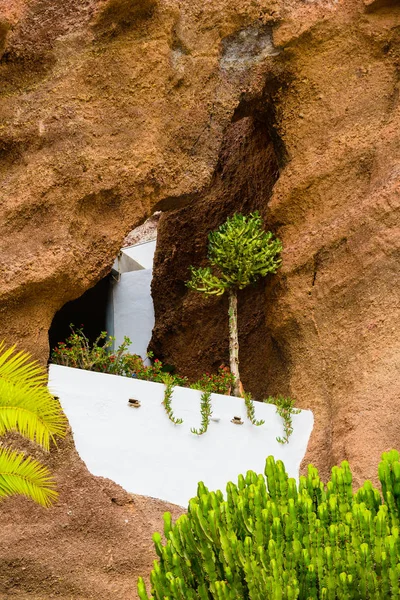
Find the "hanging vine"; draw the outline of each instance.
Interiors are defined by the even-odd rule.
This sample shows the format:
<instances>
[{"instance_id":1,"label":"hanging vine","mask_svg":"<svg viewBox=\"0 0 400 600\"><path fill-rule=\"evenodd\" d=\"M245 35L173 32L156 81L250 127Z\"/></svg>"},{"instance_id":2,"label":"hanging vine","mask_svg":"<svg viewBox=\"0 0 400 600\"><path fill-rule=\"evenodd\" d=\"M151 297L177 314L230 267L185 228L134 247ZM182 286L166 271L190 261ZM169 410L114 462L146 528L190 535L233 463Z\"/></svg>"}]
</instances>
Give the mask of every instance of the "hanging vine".
<instances>
[{"instance_id":1,"label":"hanging vine","mask_svg":"<svg viewBox=\"0 0 400 600\"><path fill-rule=\"evenodd\" d=\"M201 414L202 418L201 425L200 429L191 428L191 432L197 435L203 435L207 431L211 416L212 416L211 399L211 391L204 391L201 396Z\"/></svg>"},{"instance_id":2,"label":"hanging vine","mask_svg":"<svg viewBox=\"0 0 400 600\"><path fill-rule=\"evenodd\" d=\"M294 409L294 400L282 396L278 396L277 398L270 397L264 402L276 405L276 410L283 421L284 431L284 437L277 437L276 439L279 443L284 444L288 443L290 437L293 432L292 415L298 414L301 412L300 409Z\"/></svg>"},{"instance_id":3,"label":"hanging vine","mask_svg":"<svg viewBox=\"0 0 400 600\"><path fill-rule=\"evenodd\" d=\"M183 423L183 420L175 417L173 412L172 405L172 398L174 386L173 385L173 378L169 374L165 374L163 379L165 386L164 395L164 399L162 403L163 404L168 417L170 421L177 425Z\"/></svg>"},{"instance_id":4,"label":"hanging vine","mask_svg":"<svg viewBox=\"0 0 400 600\"><path fill-rule=\"evenodd\" d=\"M254 403L252 399L250 394L244 392L243 398L244 398L246 408L247 416L251 423L256 426L260 426L264 424L266 422L263 420L257 420L255 417L255 410Z\"/></svg>"},{"instance_id":5,"label":"hanging vine","mask_svg":"<svg viewBox=\"0 0 400 600\"><path fill-rule=\"evenodd\" d=\"M294 409L294 400L279 395L277 398L270 397L263 402L275 405L277 412L283 421L284 437L277 436L276 440L281 444L287 444L293 432L292 416L301 412L300 409ZM211 399L211 391L203 391L201 397L201 415L202 419L200 428L191 428L191 432L196 435L202 435L207 432L212 414ZM163 404L168 417L173 424L178 425L183 424L183 419L175 418L172 407L172 398L174 387L174 381L170 374L165 374L163 381L165 385ZM252 424L256 426L260 426L264 424L265 420L257 420L255 416L255 407L254 402L249 393L244 393L243 397L245 404L247 417Z\"/></svg>"}]
</instances>

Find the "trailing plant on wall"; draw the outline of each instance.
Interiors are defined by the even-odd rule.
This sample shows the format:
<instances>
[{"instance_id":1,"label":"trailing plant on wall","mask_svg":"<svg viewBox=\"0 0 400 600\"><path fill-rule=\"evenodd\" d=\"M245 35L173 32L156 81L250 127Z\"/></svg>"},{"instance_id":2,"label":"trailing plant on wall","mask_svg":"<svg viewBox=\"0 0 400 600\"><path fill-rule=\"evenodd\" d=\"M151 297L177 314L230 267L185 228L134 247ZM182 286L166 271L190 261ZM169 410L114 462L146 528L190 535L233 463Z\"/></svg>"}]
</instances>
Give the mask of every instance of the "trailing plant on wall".
<instances>
[{"instance_id":1,"label":"trailing plant on wall","mask_svg":"<svg viewBox=\"0 0 400 600\"><path fill-rule=\"evenodd\" d=\"M171 375L167 374L164 377L164 382L165 386L164 397L162 404L163 404L168 417L175 425L183 423L183 420L175 417L173 411L172 406L173 384L173 380Z\"/></svg>"},{"instance_id":2,"label":"trailing plant on wall","mask_svg":"<svg viewBox=\"0 0 400 600\"><path fill-rule=\"evenodd\" d=\"M163 404L170 420L175 424L182 424L183 420L175 417L172 408L173 387L178 386L188 387L188 379L173 372L167 372L167 368L160 360L155 359L152 365L145 366L141 357L128 352L131 341L127 336L116 351L112 350L115 339L106 332L102 332L92 345L84 333L82 327L75 327L71 324L71 334L64 342L60 342L52 353L51 358L54 363L71 367L126 376L165 384ZM235 378L227 366L221 365L216 374L204 373L198 381L190 385L190 388L203 391L201 402L202 423L200 429L193 428L192 432L202 436L207 430L211 414L211 393L230 394L232 389L235 385ZM293 408L293 400L278 397L277 399L270 398L264 402L276 404L278 412L284 421L284 437L276 439L281 443L287 443L293 430L291 416L300 412ZM264 424L264 420L256 420L254 403L249 394L244 394L246 413L251 423L257 426ZM147 357L153 358L152 352Z\"/></svg>"},{"instance_id":3,"label":"trailing plant on wall","mask_svg":"<svg viewBox=\"0 0 400 600\"><path fill-rule=\"evenodd\" d=\"M254 403L249 393L244 393L244 398L246 409L247 418L249 419L251 423L257 426L261 426L266 422L263 420L257 420L255 417L255 410Z\"/></svg>"},{"instance_id":4,"label":"trailing plant on wall","mask_svg":"<svg viewBox=\"0 0 400 600\"><path fill-rule=\"evenodd\" d=\"M221 492L209 492L203 483L199 483L197 496L190 501L188 511L173 524L170 513L164 515L165 544L158 532L153 537L158 558L150 577L151 593L149 597L142 577L138 582L138 593L141 600L211 600L387 600L400 598L400 470L399 453L394 450L383 454L378 471L383 496L368 480L355 494L352 489L352 475L347 461L332 469L331 479L325 486L320 479L317 469L309 464L307 477L300 477L299 485L287 475L283 463L271 457L266 460L265 477L250 471L245 476L239 475L238 484L228 483L226 501Z\"/></svg>"},{"instance_id":5,"label":"trailing plant on wall","mask_svg":"<svg viewBox=\"0 0 400 600\"><path fill-rule=\"evenodd\" d=\"M266 400L264 402L275 405L276 406L276 410L283 421L284 427L284 436L276 438L279 443L284 444L288 443L289 439L293 432L292 416L301 412L300 409L295 409L293 400L282 396L278 396L277 398L270 397Z\"/></svg>"},{"instance_id":6,"label":"trailing plant on wall","mask_svg":"<svg viewBox=\"0 0 400 600\"><path fill-rule=\"evenodd\" d=\"M211 391L204 391L201 396L201 414L202 418L201 425L200 429L192 428L191 432L197 435L203 435L207 431L211 416L212 416L211 397Z\"/></svg>"},{"instance_id":7,"label":"trailing plant on wall","mask_svg":"<svg viewBox=\"0 0 400 600\"><path fill-rule=\"evenodd\" d=\"M230 369L234 377L234 395L241 396L241 389L239 367L239 348L237 318L237 292L269 274L276 273L281 264L280 254L282 250L281 241L270 232L265 232L262 228L262 221L260 213L256 212L246 216L236 213L217 229L209 234L208 241L208 259L211 266L195 268L191 267L191 279L186 283L189 288L207 295L221 295L228 291L229 301L229 335Z\"/></svg>"},{"instance_id":8,"label":"trailing plant on wall","mask_svg":"<svg viewBox=\"0 0 400 600\"><path fill-rule=\"evenodd\" d=\"M0 342L0 436L10 431L15 431L24 437L36 443L48 451L51 441L57 436L64 437L66 432L66 419L57 400L51 395L47 387L47 372L25 352L16 351L14 347L7 349L4 342ZM54 502L57 497L53 479L49 470L37 460L6 447L0 447L0 498L15 495L23 495L41 505L48 506Z\"/></svg>"}]
</instances>

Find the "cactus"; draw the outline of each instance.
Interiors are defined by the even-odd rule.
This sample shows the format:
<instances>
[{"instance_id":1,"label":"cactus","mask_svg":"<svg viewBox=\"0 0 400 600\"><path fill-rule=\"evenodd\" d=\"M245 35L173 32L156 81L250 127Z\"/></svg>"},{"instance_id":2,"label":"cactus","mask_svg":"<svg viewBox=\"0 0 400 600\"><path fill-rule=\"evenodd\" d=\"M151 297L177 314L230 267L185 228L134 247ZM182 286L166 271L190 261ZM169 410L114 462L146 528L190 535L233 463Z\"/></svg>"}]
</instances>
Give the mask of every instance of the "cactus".
<instances>
[{"instance_id":1,"label":"cactus","mask_svg":"<svg viewBox=\"0 0 400 600\"><path fill-rule=\"evenodd\" d=\"M221 491L209 492L203 483L199 483L197 496L190 501L188 511L173 524L169 512L164 516L164 532L166 543L162 543L161 534L155 534L153 539L158 557L151 575L151 596L147 594L143 579L139 578L138 591L140 600L243 600L383 600L400 598L400 547L399 524L400 490L400 465L398 452L383 453L379 471L383 497L368 480L355 494L352 489L352 475L347 461L333 468L330 481L325 485L320 480L317 469L309 464L307 476L300 477L299 485L287 475L283 463L270 456L266 461L265 476L249 471L245 476L239 475L238 484L228 483L225 500Z\"/></svg>"}]
</instances>

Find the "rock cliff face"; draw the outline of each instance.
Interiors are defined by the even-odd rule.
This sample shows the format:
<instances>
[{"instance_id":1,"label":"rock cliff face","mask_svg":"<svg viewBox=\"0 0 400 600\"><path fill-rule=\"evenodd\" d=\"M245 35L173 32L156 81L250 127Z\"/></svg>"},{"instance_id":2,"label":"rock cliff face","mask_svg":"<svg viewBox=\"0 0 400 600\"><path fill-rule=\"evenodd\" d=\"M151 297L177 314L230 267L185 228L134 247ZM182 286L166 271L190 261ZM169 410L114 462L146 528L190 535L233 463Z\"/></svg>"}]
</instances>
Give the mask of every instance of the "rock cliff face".
<instances>
[{"instance_id":1,"label":"rock cliff face","mask_svg":"<svg viewBox=\"0 0 400 600\"><path fill-rule=\"evenodd\" d=\"M226 300L208 301L185 288L189 265L205 260L207 233L235 211L260 210L267 225L284 240L283 266L279 274L242 293L239 302L241 363L244 385L259 398L268 394L291 394L300 406L314 410L315 429L306 460L313 460L326 476L329 466L347 457L358 479L375 475L380 451L400 445L399 390L400 119L399 115L400 9L397 0L354 0L305 2L293 0L0 0L0 339L18 343L44 362L48 356L48 330L56 310L95 284L108 271L127 232L157 210L170 211L161 218L154 284L156 323L152 345L158 355L192 377L227 360ZM87 556L85 581L74 580L60 553L52 553L51 589L59 598L125 597L136 575L151 567L150 532L154 527L154 518L147 528L132 531L144 562L133 566L123 555L129 539L115 547L122 568L109 575L114 567L86 534L80 537L80 555ZM2 585L17 598L40 597L46 573L35 549L44 536L74 547L76 529L60 529L57 509L45 520L37 517L33 535L24 543L33 512L27 506L23 523L16 517L4 536L3 563L10 569L9 546L17 555L12 567L19 577ZM74 473L65 449L52 455L52 465L67 499L79 488L87 490L78 522L80 532L85 525L85 505L100 485L81 467ZM123 539L111 500L101 497L102 524L93 527L94 539L107 521L107 539ZM18 507L4 506L5 524Z\"/></svg>"},{"instance_id":2,"label":"rock cliff face","mask_svg":"<svg viewBox=\"0 0 400 600\"><path fill-rule=\"evenodd\" d=\"M0 202L1 210L0 233L0 292L1 336L12 342L17 341L44 361L48 354L47 334L53 315L66 302L77 297L107 273L126 233L159 208L166 209L190 202L209 184L216 164L223 133L242 97L277 51L272 44L270 22L277 8L273 2L214 0L206 3L174 0L8 0L0 4L0 124Z\"/></svg>"},{"instance_id":3,"label":"rock cliff face","mask_svg":"<svg viewBox=\"0 0 400 600\"><path fill-rule=\"evenodd\" d=\"M0 291L1 337L20 344L44 361L48 354L47 332L55 312L106 274L126 233L157 209L172 211L162 218L154 286L157 320L152 346L161 357L193 376L226 360L226 301L209 302L186 291L187 266L205 259L206 234L234 211L260 209L267 223L284 240L284 265L279 275L242 294L240 304L243 383L257 395L285 393L315 412L316 428L309 455L325 470L333 463L347 457L362 476L371 476L382 449L399 444L400 431L394 416L398 408L399 240L399 49L400 7L389 0L306 3L295 0L212 0L208 2L164 0L10 0L0 8L0 68L1 282Z\"/></svg>"},{"instance_id":4,"label":"rock cliff face","mask_svg":"<svg viewBox=\"0 0 400 600\"><path fill-rule=\"evenodd\" d=\"M218 166L210 186L190 205L163 216L160 227L153 288L157 319L151 346L161 358L176 365L179 371L193 377L228 360L227 299L209 300L185 288L189 264L199 265L206 259L206 235L235 211L261 210L268 227L281 237L284 245L283 266L279 274L254 288L240 293L239 316L242 380L257 398L283 393L296 399L298 406L314 410L315 428L306 461L314 461L326 476L330 467L345 458L351 461L357 482L366 477L373 478L381 451L400 445L400 429L396 416L400 407L399 386L399 311L400 193L399 78L400 7L385 3L355 4L338 7L310 26L294 18L273 29L273 44L281 53L274 57L275 73L265 73L264 87L252 87L252 97L242 97L225 135Z\"/></svg>"}]
</instances>

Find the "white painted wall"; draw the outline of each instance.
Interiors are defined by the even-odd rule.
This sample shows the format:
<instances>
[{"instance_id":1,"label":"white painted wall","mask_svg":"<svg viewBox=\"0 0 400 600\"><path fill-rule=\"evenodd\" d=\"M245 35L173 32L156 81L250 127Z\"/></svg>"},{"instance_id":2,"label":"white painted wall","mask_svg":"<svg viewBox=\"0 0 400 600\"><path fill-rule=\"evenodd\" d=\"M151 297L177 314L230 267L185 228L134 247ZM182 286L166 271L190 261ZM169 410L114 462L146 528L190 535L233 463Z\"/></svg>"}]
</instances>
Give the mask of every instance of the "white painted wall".
<instances>
[{"instance_id":1,"label":"white painted wall","mask_svg":"<svg viewBox=\"0 0 400 600\"><path fill-rule=\"evenodd\" d=\"M114 281L112 285L107 314L106 330L116 338L114 345L115 350L123 341L124 336L129 337L132 342L129 348L130 353L138 354L144 358L147 354L147 349L154 325L154 309L151 294L152 269L123 273L118 282Z\"/></svg>"},{"instance_id":2,"label":"white painted wall","mask_svg":"<svg viewBox=\"0 0 400 600\"><path fill-rule=\"evenodd\" d=\"M113 267L113 271L117 273L124 273L144 269L151 269L153 265L154 254L156 247L156 241L146 242L132 246L122 248L119 255L114 262Z\"/></svg>"},{"instance_id":3,"label":"white painted wall","mask_svg":"<svg viewBox=\"0 0 400 600\"><path fill-rule=\"evenodd\" d=\"M156 246L156 241L146 242L132 246L121 249L123 254L133 260L140 265L144 269L150 269L153 267L153 263Z\"/></svg>"},{"instance_id":4,"label":"white painted wall","mask_svg":"<svg viewBox=\"0 0 400 600\"><path fill-rule=\"evenodd\" d=\"M238 475L250 469L262 474L267 456L283 460L290 476L298 478L300 463L304 456L313 425L313 414L309 411L303 411L298 415L293 416L294 432L288 445L277 444L276 437L283 434L282 422L273 406L256 402L256 416L267 421L262 427L255 427L245 417L245 408L242 399L214 394L212 398L214 417L220 417L218 422L211 422L207 433L200 437L190 433L190 427L200 427L200 392L183 388L175 388L172 405L176 417L184 418L183 425L174 425L169 420L162 405L164 386L160 384L54 365L50 365L49 386L52 392L58 396L71 425L77 450L92 474L109 478L118 483L129 492L158 498L186 507L189 499L196 494L198 481L202 480L211 489L225 490L228 481L236 481ZM137 409L128 406L128 398L135 398L141 401L141 407ZM242 416L244 425L236 425L230 422L234 415Z\"/></svg>"}]
</instances>

